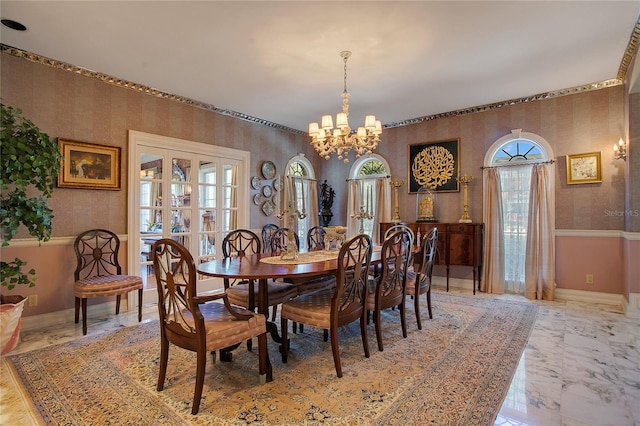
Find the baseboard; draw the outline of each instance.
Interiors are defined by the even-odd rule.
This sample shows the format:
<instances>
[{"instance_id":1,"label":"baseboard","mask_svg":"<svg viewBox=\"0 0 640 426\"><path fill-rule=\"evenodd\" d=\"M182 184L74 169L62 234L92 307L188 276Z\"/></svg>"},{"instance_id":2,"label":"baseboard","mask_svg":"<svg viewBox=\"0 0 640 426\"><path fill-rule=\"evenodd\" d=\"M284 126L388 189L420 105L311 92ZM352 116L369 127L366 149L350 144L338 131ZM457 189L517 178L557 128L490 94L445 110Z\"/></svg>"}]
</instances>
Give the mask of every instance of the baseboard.
<instances>
[{"instance_id":1,"label":"baseboard","mask_svg":"<svg viewBox=\"0 0 640 426\"><path fill-rule=\"evenodd\" d=\"M625 314L627 317L639 319L637 320L640 321L640 293L630 293L629 297L629 301L627 304L626 299L623 298L625 303L624 310L625 308Z\"/></svg>"},{"instance_id":2,"label":"baseboard","mask_svg":"<svg viewBox=\"0 0 640 426\"><path fill-rule=\"evenodd\" d=\"M75 316L75 308L65 310L30 316L23 316L21 319L21 330L28 331L42 328L44 323L48 326L65 324L74 322ZM115 315L115 309L116 305L115 300L99 304L91 305L87 307L87 315L88 319L97 319L106 317L111 315ZM128 306L127 299L123 297L120 306L120 313L128 312Z\"/></svg>"},{"instance_id":3,"label":"baseboard","mask_svg":"<svg viewBox=\"0 0 640 426\"><path fill-rule=\"evenodd\" d=\"M620 312L624 312L624 308L626 301L622 294L616 294L590 291L556 288L555 291L555 300L583 302L594 304L601 304L614 307L620 310Z\"/></svg>"}]
</instances>

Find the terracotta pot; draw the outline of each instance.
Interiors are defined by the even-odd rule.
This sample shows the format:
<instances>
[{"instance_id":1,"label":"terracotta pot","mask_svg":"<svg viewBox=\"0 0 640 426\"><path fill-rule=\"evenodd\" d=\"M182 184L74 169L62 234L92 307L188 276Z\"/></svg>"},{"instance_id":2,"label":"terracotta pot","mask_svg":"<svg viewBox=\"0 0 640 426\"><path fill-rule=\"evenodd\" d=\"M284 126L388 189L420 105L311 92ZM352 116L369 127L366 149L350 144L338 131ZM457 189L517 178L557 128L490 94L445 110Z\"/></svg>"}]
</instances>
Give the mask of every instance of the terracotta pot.
<instances>
[{"instance_id":1,"label":"terracotta pot","mask_svg":"<svg viewBox=\"0 0 640 426\"><path fill-rule=\"evenodd\" d=\"M20 296L8 296L2 295L0 307L0 353L3 355L13 350L19 341L20 327L22 311L27 298Z\"/></svg>"}]
</instances>

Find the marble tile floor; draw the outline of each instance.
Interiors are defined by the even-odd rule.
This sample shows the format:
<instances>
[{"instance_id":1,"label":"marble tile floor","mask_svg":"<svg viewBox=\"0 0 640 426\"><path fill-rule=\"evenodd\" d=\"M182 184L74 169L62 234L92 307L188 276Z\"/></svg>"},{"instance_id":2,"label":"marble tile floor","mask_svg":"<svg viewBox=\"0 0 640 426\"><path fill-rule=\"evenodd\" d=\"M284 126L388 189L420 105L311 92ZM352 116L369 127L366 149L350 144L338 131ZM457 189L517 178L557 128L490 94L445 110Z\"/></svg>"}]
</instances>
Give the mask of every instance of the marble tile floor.
<instances>
[{"instance_id":1,"label":"marble tile floor","mask_svg":"<svg viewBox=\"0 0 640 426\"><path fill-rule=\"evenodd\" d=\"M633 426L640 426L640 319L626 317L612 306L562 301L548 302L538 301L539 310L535 325L501 409L493 425L503 426L550 425L567 426ZM18 392L16 383L10 375L4 357L0 363L0 425L39 425L29 405ZM64 326L48 327L22 333L22 341L12 354L82 338L81 328L72 323ZM136 313L123 313L89 323L89 331L92 335L116 328L137 324ZM143 321L153 321L157 316L156 306L144 307ZM496 297L504 299L522 300L523 296L509 295L490 295L479 293L473 297ZM471 293L468 291L451 289L452 293ZM442 290L436 287L434 297Z\"/></svg>"}]
</instances>

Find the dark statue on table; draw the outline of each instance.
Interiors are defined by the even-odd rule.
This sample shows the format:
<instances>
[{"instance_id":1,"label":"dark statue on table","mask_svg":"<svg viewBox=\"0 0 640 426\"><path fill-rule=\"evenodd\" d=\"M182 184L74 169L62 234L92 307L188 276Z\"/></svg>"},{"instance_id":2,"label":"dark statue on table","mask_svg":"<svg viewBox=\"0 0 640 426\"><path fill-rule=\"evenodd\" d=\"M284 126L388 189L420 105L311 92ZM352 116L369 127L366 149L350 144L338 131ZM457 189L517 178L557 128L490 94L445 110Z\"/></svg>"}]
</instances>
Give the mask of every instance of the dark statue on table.
<instances>
[{"instance_id":1,"label":"dark statue on table","mask_svg":"<svg viewBox=\"0 0 640 426\"><path fill-rule=\"evenodd\" d=\"M321 195L320 199L321 203L321 209L318 214L322 217L323 226L328 226L333 216L331 209L334 200L335 192L327 182L327 179L321 185Z\"/></svg>"}]
</instances>

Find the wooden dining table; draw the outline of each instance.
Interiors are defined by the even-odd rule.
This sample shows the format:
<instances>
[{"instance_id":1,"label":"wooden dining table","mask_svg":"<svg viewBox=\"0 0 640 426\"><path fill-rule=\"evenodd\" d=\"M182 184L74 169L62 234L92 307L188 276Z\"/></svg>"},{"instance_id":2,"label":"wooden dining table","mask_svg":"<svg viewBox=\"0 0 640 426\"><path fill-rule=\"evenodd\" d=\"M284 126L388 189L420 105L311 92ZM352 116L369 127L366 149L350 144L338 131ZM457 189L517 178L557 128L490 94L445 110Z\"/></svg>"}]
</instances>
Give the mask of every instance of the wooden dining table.
<instances>
[{"instance_id":1,"label":"wooden dining table","mask_svg":"<svg viewBox=\"0 0 640 426\"><path fill-rule=\"evenodd\" d=\"M268 320L268 304L267 283L269 279L290 279L294 282L304 278L313 278L336 274L338 267L337 257L338 251L332 252L319 251L315 252L300 253L299 258L295 261L286 261L289 263L279 263L278 257L270 254L260 254L216 259L202 263L197 266L197 271L206 276L231 279L255 280L259 282L257 300L254 294L253 286L249 286L249 307L256 306L259 313L264 314L267 319L267 330L275 342L282 343L276 323ZM371 263L378 263L381 259L380 246L373 250ZM267 381L272 381L272 366L267 356Z\"/></svg>"}]
</instances>

